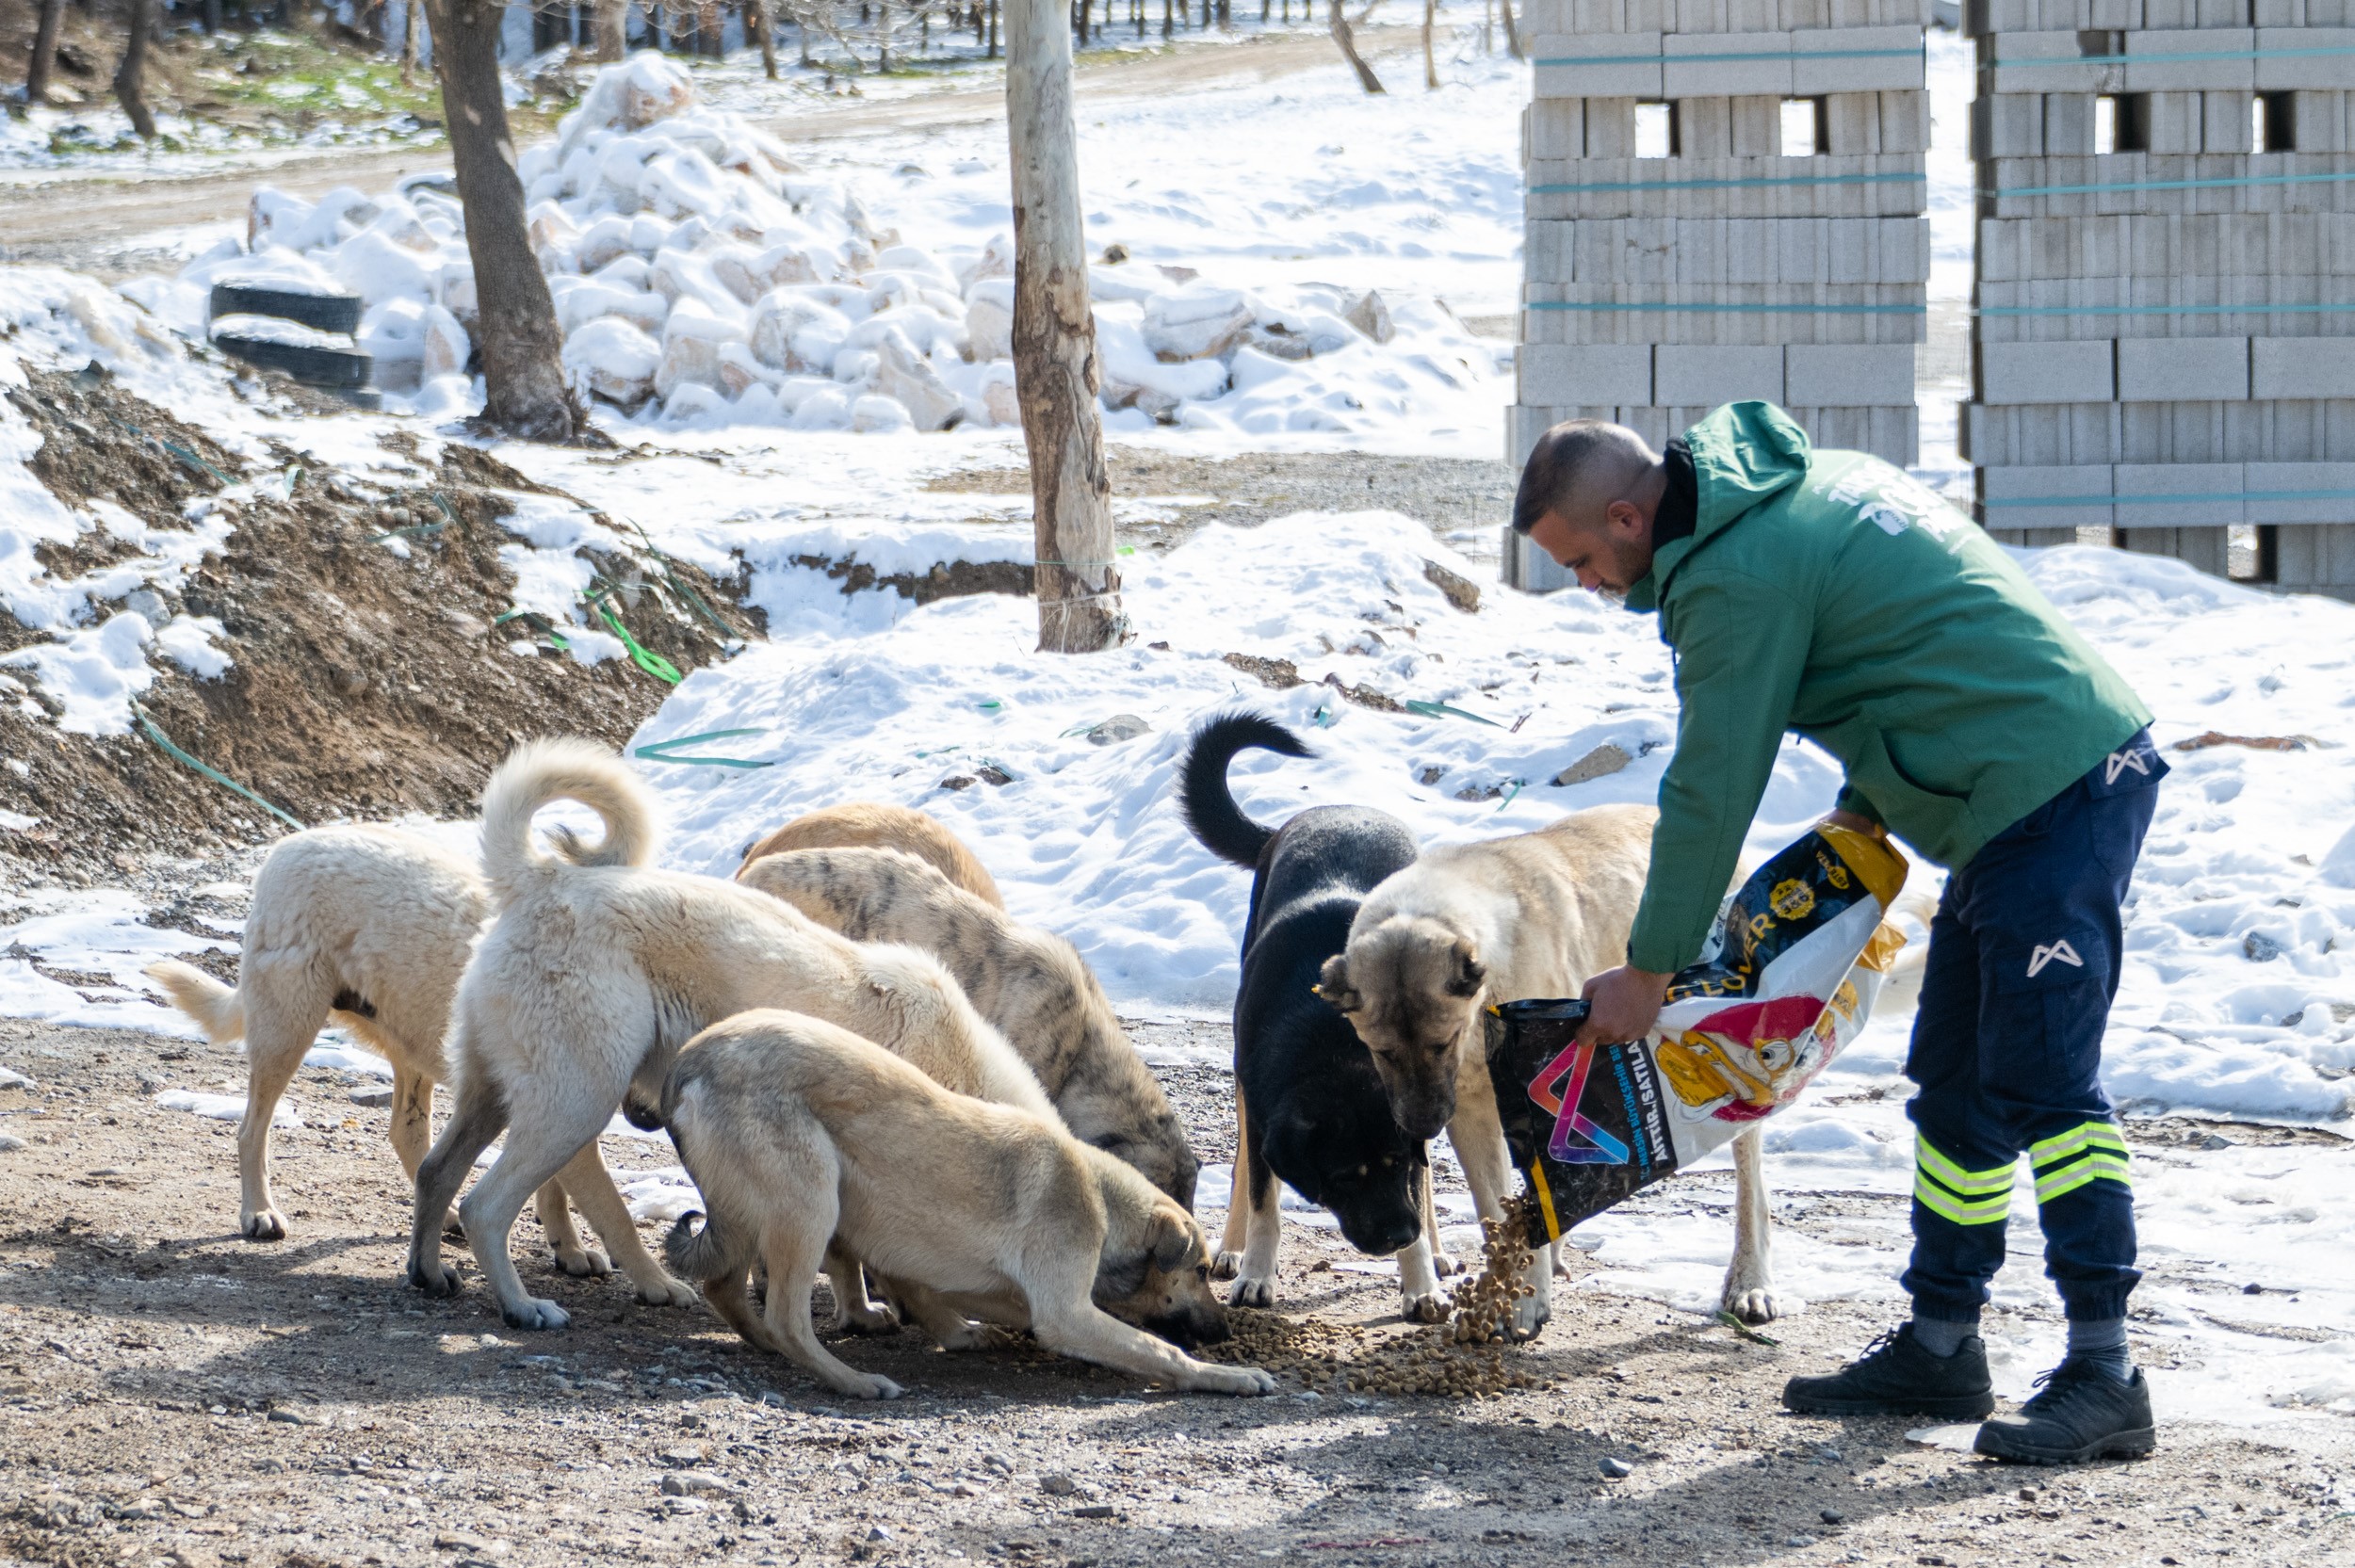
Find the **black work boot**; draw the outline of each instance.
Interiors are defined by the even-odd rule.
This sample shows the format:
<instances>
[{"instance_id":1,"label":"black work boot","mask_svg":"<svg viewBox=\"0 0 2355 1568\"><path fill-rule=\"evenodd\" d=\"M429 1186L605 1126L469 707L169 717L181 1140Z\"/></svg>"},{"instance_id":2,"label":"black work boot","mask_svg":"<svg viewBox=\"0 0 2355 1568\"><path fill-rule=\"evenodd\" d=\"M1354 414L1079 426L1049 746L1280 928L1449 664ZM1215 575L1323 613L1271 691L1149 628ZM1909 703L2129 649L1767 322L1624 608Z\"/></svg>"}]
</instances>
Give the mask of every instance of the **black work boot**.
<instances>
[{"instance_id":1,"label":"black work boot","mask_svg":"<svg viewBox=\"0 0 2355 1568\"><path fill-rule=\"evenodd\" d=\"M2044 1389L2025 1403L2018 1414L1989 1419L1980 1429L1973 1445L1975 1452L2006 1462L2044 1465L2084 1463L2105 1457L2141 1457L2155 1448L2155 1431L2147 1382L2139 1368L2123 1384L2087 1359L2073 1359L2036 1380Z\"/></svg>"},{"instance_id":2,"label":"black work boot","mask_svg":"<svg viewBox=\"0 0 2355 1568\"><path fill-rule=\"evenodd\" d=\"M1984 1419L1995 1407L1982 1340L1975 1334L1966 1336L1952 1356L1935 1356L1914 1337L1910 1322L1876 1339L1860 1359L1829 1376L1794 1378L1786 1384L1782 1403L1793 1412L1831 1415L1923 1414L1957 1420Z\"/></svg>"}]
</instances>

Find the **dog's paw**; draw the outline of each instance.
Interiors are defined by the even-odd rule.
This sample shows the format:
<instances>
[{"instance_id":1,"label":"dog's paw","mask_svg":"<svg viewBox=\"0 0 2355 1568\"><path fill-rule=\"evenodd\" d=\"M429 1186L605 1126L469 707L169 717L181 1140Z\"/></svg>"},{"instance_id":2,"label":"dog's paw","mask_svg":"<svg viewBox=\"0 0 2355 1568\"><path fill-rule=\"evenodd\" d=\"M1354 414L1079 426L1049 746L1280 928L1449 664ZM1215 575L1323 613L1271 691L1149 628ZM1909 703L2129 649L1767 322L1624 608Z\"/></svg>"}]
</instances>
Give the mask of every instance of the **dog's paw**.
<instances>
[{"instance_id":1,"label":"dog's paw","mask_svg":"<svg viewBox=\"0 0 2355 1568\"><path fill-rule=\"evenodd\" d=\"M526 1297L518 1308L502 1308L502 1317L510 1328L533 1331L563 1329L569 1325L570 1315L556 1302L544 1299Z\"/></svg>"},{"instance_id":2,"label":"dog's paw","mask_svg":"<svg viewBox=\"0 0 2355 1568\"><path fill-rule=\"evenodd\" d=\"M1276 1382L1273 1375L1259 1367L1225 1366L1195 1362L1182 1379L1180 1386L1187 1391L1245 1396L1264 1396L1275 1392Z\"/></svg>"},{"instance_id":3,"label":"dog's paw","mask_svg":"<svg viewBox=\"0 0 2355 1568\"><path fill-rule=\"evenodd\" d=\"M1275 1281L1265 1278L1243 1277L1237 1280L1228 1297L1228 1304L1239 1307L1268 1308L1273 1306L1275 1301Z\"/></svg>"},{"instance_id":4,"label":"dog's paw","mask_svg":"<svg viewBox=\"0 0 2355 1568\"><path fill-rule=\"evenodd\" d=\"M1211 1264L1211 1277L1222 1280L1233 1279L1240 1273L1242 1263L1242 1253L1232 1251L1221 1251Z\"/></svg>"},{"instance_id":5,"label":"dog's paw","mask_svg":"<svg viewBox=\"0 0 2355 1568\"><path fill-rule=\"evenodd\" d=\"M1462 1271L1465 1266L1453 1254L1436 1249L1432 1254L1432 1262L1435 1274L1443 1278Z\"/></svg>"},{"instance_id":6,"label":"dog's paw","mask_svg":"<svg viewBox=\"0 0 2355 1568\"><path fill-rule=\"evenodd\" d=\"M1786 1315L1788 1310L1772 1285L1755 1285L1745 1287L1730 1285L1722 1300L1722 1306L1746 1324L1756 1325L1770 1322Z\"/></svg>"},{"instance_id":7,"label":"dog's paw","mask_svg":"<svg viewBox=\"0 0 2355 1568\"><path fill-rule=\"evenodd\" d=\"M1426 1293L1403 1293L1400 1311L1402 1319L1409 1322L1437 1323L1445 1321L1449 1316L1450 1301L1444 1292L1434 1291Z\"/></svg>"},{"instance_id":8,"label":"dog's paw","mask_svg":"<svg viewBox=\"0 0 2355 1568\"><path fill-rule=\"evenodd\" d=\"M272 1241L284 1239L286 1234L286 1223L284 1216L273 1207L267 1207L241 1215L240 1231L245 1239L255 1241Z\"/></svg>"},{"instance_id":9,"label":"dog's paw","mask_svg":"<svg viewBox=\"0 0 2355 1568\"><path fill-rule=\"evenodd\" d=\"M446 1238L455 1241L463 1242L465 1238L464 1229L457 1209L454 1205L446 1212L442 1226L442 1233Z\"/></svg>"},{"instance_id":10,"label":"dog's paw","mask_svg":"<svg viewBox=\"0 0 2355 1568\"><path fill-rule=\"evenodd\" d=\"M943 1350L961 1352L1012 1348L1016 1342L1015 1335L995 1325L967 1319L956 1328L936 1334L934 1337Z\"/></svg>"},{"instance_id":11,"label":"dog's paw","mask_svg":"<svg viewBox=\"0 0 2355 1568\"><path fill-rule=\"evenodd\" d=\"M407 1276L411 1285L429 1296L445 1298L456 1295L463 1288L459 1275L437 1259L429 1261L414 1256L408 1262Z\"/></svg>"},{"instance_id":12,"label":"dog's paw","mask_svg":"<svg viewBox=\"0 0 2355 1568\"><path fill-rule=\"evenodd\" d=\"M901 1325L901 1317L896 1309L887 1302L870 1301L865 1308L852 1307L837 1309L831 1326L835 1333L873 1335L896 1333Z\"/></svg>"},{"instance_id":13,"label":"dog's paw","mask_svg":"<svg viewBox=\"0 0 2355 1568\"><path fill-rule=\"evenodd\" d=\"M600 1277L613 1272L613 1266L606 1253L599 1248L576 1244L553 1249L556 1263L561 1271L573 1277Z\"/></svg>"},{"instance_id":14,"label":"dog's paw","mask_svg":"<svg viewBox=\"0 0 2355 1568\"><path fill-rule=\"evenodd\" d=\"M637 1286L637 1298L642 1304L685 1307L693 1306L701 1301L701 1294L694 1288L667 1275L656 1282L641 1284Z\"/></svg>"},{"instance_id":15,"label":"dog's paw","mask_svg":"<svg viewBox=\"0 0 2355 1568\"><path fill-rule=\"evenodd\" d=\"M849 1377L833 1382L836 1392L849 1398L867 1399L898 1399L904 1390L893 1381L880 1375L853 1374Z\"/></svg>"},{"instance_id":16,"label":"dog's paw","mask_svg":"<svg viewBox=\"0 0 2355 1568\"><path fill-rule=\"evenodd\" d=\"M1509 1337L1513 1343L1525 1343L1535 1338L1551 1316L1550 1307L1534 1296L1521 1298L1516 1304L1510 1323Z\"/></svg>"}]
</instances>

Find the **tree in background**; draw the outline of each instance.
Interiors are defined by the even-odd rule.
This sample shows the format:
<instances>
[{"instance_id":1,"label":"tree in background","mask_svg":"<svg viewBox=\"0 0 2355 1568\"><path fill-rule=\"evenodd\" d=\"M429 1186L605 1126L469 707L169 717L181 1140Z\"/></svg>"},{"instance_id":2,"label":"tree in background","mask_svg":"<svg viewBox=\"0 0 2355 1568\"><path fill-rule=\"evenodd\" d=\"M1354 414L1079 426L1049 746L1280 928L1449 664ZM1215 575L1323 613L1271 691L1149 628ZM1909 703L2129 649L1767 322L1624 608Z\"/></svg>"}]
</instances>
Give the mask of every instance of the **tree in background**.
<instances>
[{"instance_id":1,"label":"tree in background","mask_svg":"<svg viewBox=\"0 0 2355 1568\"><path fill-rule=\"evenodd\" d=\"M45 104L51 75L54 66L57 38L62 19L63 0L41 0L36 31L26 78L26 101L28 105Z\"/></svg>"},{"instance_id":2,"label":"tree in background","mask_svg":"<svg viewBox=\"0 0 2355 1568\"><path fill-rule=\"evenodd\" d=\"M626 23L627 0L594 0L595 57L602 62L618 62L626 54Z\"/></svg>"},{"instance_id":3,"label":"tree in background","mask_svg":"<svg viewBox=\"0 0 2355 1568\"><path fill-rule=\"evenodd\" d=\"M1351 24L1344 11L1342 0L1330 0L1329 25L1331 33L1344 57L1355 71L1364 91L1369 95L1384 93L1386 89L1368 63L1361 56L1356 48Z\"/></svg>"},{"instance_id":4,"label":"tree in background","mask_svg":"<svg viewBox=\"0 0 2355 1568\"><path fill-rule=\"evenodd\" d=\"M1016 387L1031 475L1040 651L1084 654L1117 647L1129 629L1121 606L1098 399L1100 381L1084 246L1072 105L1070 18L1063 0L1008 0L1006 8L1006 89L1015 256L1012 334Z\"/></svg>"},{"instance_id":5,"label":"tree in background","mask_svg":"<svg viewBox=\"0 0 2355 1568\"><path fill-rule=\"evenodd\" d=\"M158 130L143 97L143 74L149 36L154 30L156 0L130 0L130 13L125 49L112 81L113 92L137 134L144 140L154 140Z\"/></svg>"},{"instance_id":6,"label":"tree in background","mask_svg":"<svg viewBox=\"0 0 2355 1568\"><path fill-rule=\"evenodd\" d=\"M554 442L574 441L587 428L586 416L561 367L561 339L548 286L528 236L525 198L507 117L497 55L503 8L498 0L430 0L426 7L474 278L478 316L476 340L487 388L483 420L488 427L526 439Z\"/></svg>"}]
</instances>

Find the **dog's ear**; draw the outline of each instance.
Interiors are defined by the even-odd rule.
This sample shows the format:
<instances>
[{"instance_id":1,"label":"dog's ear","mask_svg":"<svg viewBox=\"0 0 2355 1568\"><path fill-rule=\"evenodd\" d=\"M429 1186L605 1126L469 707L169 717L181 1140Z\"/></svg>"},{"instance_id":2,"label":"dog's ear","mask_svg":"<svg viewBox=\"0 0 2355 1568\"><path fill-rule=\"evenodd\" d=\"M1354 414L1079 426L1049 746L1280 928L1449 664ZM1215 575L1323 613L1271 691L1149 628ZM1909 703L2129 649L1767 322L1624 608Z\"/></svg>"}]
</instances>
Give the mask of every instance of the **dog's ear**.
<instances>
[{"instance_id":1,"label":"dog's ear","mask_svg":"<svg viewBox=\"0 0 2355 1568\"><path fill-rule=\"evenodd\" d=\"M1197 1249L1197 1234L1190 1223L1172 1210L1162 1209L1156 1212L1147 1233L1147 1244L1154 1268L1163 1273L1176 1273L1185 1267Z\"/></svg>"},{"instance_id":2,"label":"dog's ear","mask_svg":"<svg viewBox=\"0 0 2355 1568\"><path fill-rule=\"evenodd\" d=\"M1336 954L1325 961L1321 970L1319 983L1314 989L1317 994L1329 1005L1344 1014L1361 1010L1363 997L1350 985L1346 954Z\"/></svg>"},{"instance_id":3,"label":"dog's ear","mask_svg":"<svg viewBox=\"0 0 2355 1568\"><path fill-rule=\"evenodd\" d=\"M1485 980L1486 973L1486 965L1477 958L1475 946L1470 937L1457 937L1450 955L1450 977L1446 987L1450 995L1469 998L1477 992Z\"/></svg>"}]
</instances>

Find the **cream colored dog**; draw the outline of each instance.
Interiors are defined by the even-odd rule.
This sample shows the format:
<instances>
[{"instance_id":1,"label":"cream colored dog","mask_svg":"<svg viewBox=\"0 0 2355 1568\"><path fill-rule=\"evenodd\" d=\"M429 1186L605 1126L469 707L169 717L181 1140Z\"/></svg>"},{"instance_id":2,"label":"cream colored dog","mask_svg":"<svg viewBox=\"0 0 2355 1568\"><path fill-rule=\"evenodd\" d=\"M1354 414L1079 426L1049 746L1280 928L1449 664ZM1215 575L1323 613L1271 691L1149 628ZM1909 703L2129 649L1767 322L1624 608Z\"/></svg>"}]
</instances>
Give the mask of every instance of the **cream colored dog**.
<instances>
[{"instance_id":1,"label":"cream colored dog","mask_svg":"<svg viewBox=\"0 0 2355 1568\"><path fill-rule=\"evenodd\" d=\"M1492 1002L1579 995L1587 978L1621 962L1648 872L1654 809L1619 804L1583 811L1535 832L1430 850L1377 885L1356 914L1345 951L1325 962L1319 993L1344 1013L1370 1048L1399 1123L1413 1137L1430 1137L1446 1127L1483 1220L1501 1217L1515 1178L1486 1066L1481 1013ZM1768 1204L1759 1131L1753 1127L1733 1141L1737 1191L1735 1250L1724 1286L1724 1304L1748 1322L1768 1321L1779 1312L1771 1283ZM1532 1336L1549 1317L1552 1247L1534 1255L1513 1325L1516 1338Z\"/></svg>"},{"instance_id":2,"label":"cream colored dog","mask_svg":"<svg viewBox=\"0 0 2355 1568\"><path fill-rule=\"evenodd\" d=\"M856 941L905 943L938 957L975 1006L1025 1057L1073 1134L1132 1166L1191 1211L1199 1164L1160 1084L1129 1041L1094 975L1068 941L1024 924L958 885L926 861L892 848L801 849L764 857L739 870L738 881L784 900L809 917Z\"/></svg>"},{"instance_id":3,"label":"cream colored dog","mask_svg":"<svg viewBox=\"0 0 2355 1568\"><path fill-rule=\"evenodd\" d=\"M858 1255L902 1292L1032 1331L1048 1349L1185 1390L1240 1394L1272 1393L1275 1381L1261 1369L1204 1364L1113 1316L1108 1306L1183 1342L1226 1338L1225 1313L1210 1289L1203 1235L1191 1215L1129 1166L1075 1139L1050 1117L952 1092L870 1043L823 1021L768 1010L739 1015L702 1033L681 1052L662 1090L661 1113L709 1214L700 1234L684 1216L669 1234L666 1254L748 1342L793 1360L836 1392L858 1398L897 1397L898 1384L843 1365L811 1331L810 1286L830 1242ZM746 1297L746 1272L756 1258L768 1266L765 1317L755 1318Z\"/></svg>"},{"instance_id":4,"label":"cream colored dog","mask_svg":"<svg viewBox=\"0 0 2355 1568\"><path fill-rule=\"evenodd\" d=\"M1053 1106L1015 1050L979 1015L937 962L909 947L852 943L774 898L732 882L644 868L655 849L655 814L642 785L609 750L585 741L545 741L520 748L492 777L484 793L484 865L499 913L460 980L450 1043L457 1109L419 1169L408 1276L421 1290L448 1295L458 1284L440 1260L438 1217L481 1150L507 1129L504 1152L460 1206L470 1244L512 1326L561 1328L570 1318L558 1304L526 1294L508 1253L508 1235L525 1196L560 1171L577 1197L591 1179L611 1192L595 1140L626 1095L633 1121L647 1126L676 1049L710 1023L754 1008L788 1007L855 1030L951 1088L1054 1120ZM694 1293L662 1270L622 1209L613 1227L584 1201L591 1220L647 1302L690 1303ZM531 839L534 814L560 799L585 804L604 819L605 835L593 850L561 834L562 860L537 853Z\"/></svg>"},{"instance_id":5,"label":"cream colored dog","mask_svg":"<svg viewBox=\"0 0 2355 1568\"><path fill-rule=\"evenodd\" d=\"M807 849L884 848L898 849L929 863L955 885L1000 911L1004 903L991 876L976 856L941 822L918 809L870 802L848 802L806 814L757 840L744 854L738 876L760 858Z\"/></svg>"},{"instance_id":6,"label":"cream colored dog","mask_svg":"<svg viewBox=\"0 0 2355 1568\"><path fill-rule=\"evenodd\" d=\"M287 1225L269 1187L269 1135L274 1110L321 1028L333 1021L395 1070L389 1141L412 1179L429 1145L432 1086L449 1077L443 1052L451 1002L471 948L489 913L489 891L479 869L429 839L380 826L339 826L302 831L275 845L255 878L236 990L185 962L161 961L145 971L218 1047L244 1040L248 1070L247 1107L238 1129L241 1233L251 1240L281 1240ZM610 1271L606 1256L580 1244L561 1186L551 1182L539 1193L539 1217L560 1268L578 1276Z\"/></svg>"}]
</instances>

